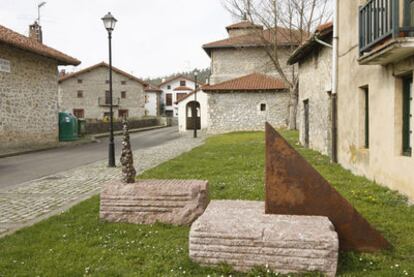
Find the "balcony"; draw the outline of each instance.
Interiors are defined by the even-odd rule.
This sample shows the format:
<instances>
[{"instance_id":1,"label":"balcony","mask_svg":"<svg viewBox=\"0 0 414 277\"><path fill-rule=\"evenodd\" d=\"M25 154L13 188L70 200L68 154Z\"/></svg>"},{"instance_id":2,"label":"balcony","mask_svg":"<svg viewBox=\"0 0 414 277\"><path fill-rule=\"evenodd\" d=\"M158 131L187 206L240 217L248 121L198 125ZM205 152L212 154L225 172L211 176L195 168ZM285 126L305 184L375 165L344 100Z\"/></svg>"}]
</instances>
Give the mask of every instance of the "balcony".
<instances>
[{"instance_id":1,"label":"balcony","mask_svg":"<svg viewBox=\"0 0 414 277\"><path fill-rule=\"evenodd\" d=\"M110 105L110 98L108 97L99 97L98 100L98 105L102 107L109 107ZM113 106L116 107L120 105L120 98L115 98L111 99L113 100Z\"/></svg>"},{"instance_id":2,"label":"balcony","mask_svg":"<svg viewBox=\"0 0 414 277\"><path fill-rule=\"evenodd\" d=\"M414 0L368 0L366 4L360 7L359 12L359 63L365 65L385 65L400 61L410 56L414 55L414 15L411 14L414 9Z\"/></svg>"}]
</instances>

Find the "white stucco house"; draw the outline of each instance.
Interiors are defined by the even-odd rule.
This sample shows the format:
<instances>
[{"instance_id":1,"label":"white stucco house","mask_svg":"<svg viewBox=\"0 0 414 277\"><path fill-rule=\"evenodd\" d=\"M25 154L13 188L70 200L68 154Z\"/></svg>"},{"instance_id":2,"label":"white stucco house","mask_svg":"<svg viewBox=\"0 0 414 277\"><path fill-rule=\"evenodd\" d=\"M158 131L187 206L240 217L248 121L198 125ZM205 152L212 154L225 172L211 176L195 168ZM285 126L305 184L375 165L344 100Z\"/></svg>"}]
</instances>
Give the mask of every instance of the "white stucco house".
<instances>
[{"instance_id":1,"label":"white stucco house","mask_svg":"<svg viewBox=\"0 0 414 277\"><path fill-rule=\"evenodd\" d=\"M196 121L197 129L206 130L208 126L208 95L202 90L198 89L196 92L192 92L177 102L178 112L178 122L179 132L185 132L190 130L194 130L194 123ZM197 114L196 119L194 119L193 114Z\"/></svg>"},{"instance_id":2,"label":"white stucco house","mask_svg":"<svg viewBox=\"0 0 414 277\"><path fill-rule=\"evenodd\" d=\"M159 116L160 114L160 96L162 92L160 88L155 86L151 84L150 84L144 89L145 93L145 116Z\"/></svg>"},{"instance_id":3,"label":"white stucco house","mask_svg":"<svg viewBox=\"0 0 414 277\"><path fill-rule=\"evenodd\" d=\"M182 98L192 92L195 88L195 81L188 78L182 75L179 75L164 81L158 86L162 91L160 101L161 106L164 111L165 115L169 117L178 117L178 107L176 103ZM197 83L201 84L200 82Z\"/></svg>"}]
</instances>

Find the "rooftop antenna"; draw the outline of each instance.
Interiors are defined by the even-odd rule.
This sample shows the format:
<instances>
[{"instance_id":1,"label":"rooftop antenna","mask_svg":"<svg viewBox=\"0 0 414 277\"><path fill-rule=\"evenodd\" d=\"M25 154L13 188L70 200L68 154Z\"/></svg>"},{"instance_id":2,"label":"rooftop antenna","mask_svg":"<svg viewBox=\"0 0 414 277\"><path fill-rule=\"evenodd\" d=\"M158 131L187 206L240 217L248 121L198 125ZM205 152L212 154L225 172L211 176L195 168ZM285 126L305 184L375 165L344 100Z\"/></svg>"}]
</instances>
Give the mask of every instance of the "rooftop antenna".
<instances>
[{"instance_id":1,"label":"rooftop antenna","mask_svg":"<svg viewBox=\"0 0 414 277\"><path fill-rule=\"evenodd\" d=\"M38 15L37 22L40 26L40 11L41 7L42 7L47 3L44 1L38 4Z\"/></svg>"}]
</instances>

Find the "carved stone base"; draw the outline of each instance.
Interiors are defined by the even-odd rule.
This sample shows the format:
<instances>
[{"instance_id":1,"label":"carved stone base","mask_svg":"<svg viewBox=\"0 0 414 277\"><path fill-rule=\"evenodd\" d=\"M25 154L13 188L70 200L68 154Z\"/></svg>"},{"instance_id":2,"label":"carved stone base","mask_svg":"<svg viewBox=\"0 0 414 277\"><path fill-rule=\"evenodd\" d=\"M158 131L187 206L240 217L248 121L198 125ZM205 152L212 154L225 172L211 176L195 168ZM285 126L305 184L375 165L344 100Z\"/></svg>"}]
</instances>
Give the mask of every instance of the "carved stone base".
<instances>
[{"instance_id":1,"label":"carved stone base","mask_svg":"<svg viewBox=\"0 0 414 277\"><path fill-rule=\"evenodd\" d=\"M158 222L176 225L189 225L203 213L209 202L208 195L208 182L197 180L140 180L133 184L125 184L120 181L108 183L104 188L101 194L100 205L100 218L112 222L124 222L140 224L152 224Z\"/></svg>"},{"instance_id":2,"label":"carved stone base","mask_svg":"<svg viewBox=\"0 0 414 277\"><path fill-rule=\"evenodd\" d=\"M193 223L190 233L190 255L191 259L203 265L211 266L225 263L240 271L247 271L256 266L267 266L270 270L284 274L298 272L318 271L324 273L328 276L335 276L338 256L338 237L331 222L326 217L310 216L266 215L264 211L264 202L246 201L212 201L202 216Z\"/></svg>"}]
</instances>

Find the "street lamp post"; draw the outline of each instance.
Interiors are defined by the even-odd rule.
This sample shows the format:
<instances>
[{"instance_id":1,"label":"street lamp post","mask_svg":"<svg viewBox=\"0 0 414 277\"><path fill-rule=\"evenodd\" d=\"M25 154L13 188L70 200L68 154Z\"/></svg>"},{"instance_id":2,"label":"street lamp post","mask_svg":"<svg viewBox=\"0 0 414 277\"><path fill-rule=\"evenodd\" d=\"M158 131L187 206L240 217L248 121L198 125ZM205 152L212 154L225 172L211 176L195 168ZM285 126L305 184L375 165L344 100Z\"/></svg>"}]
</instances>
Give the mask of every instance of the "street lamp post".
<instances>
[{"instance_id":1,"label":"street lamp post","mask_svg":"<svg viewBox=\"0 0 414 277\"><path fill-rule=\"evenodd\" d=\"M194 128L194 132L193 137L196 138L197 138L197 115L198 117L197 108L197 87L198 89L197 81L198 73L197 69L194 73L195 86L194 97L194 107L193 112Z\"/></svg>"},{"instance_id":2,"label":"street lamp post","mask_svg":"<svg viewBox=\"0 0 414 277\"><path fill-rule=\"evenodd\" d=\"M112 32L114 28L117 21L109 11L102 19L105 27L108 32L109 54L109 83L110 117L110 131L109 148L109 152L108 167L116 167L115 160L115 148L114 144L113 121L113 100L112 77L112 47L111 43L112 37Z\"/></svg>"}]
</instances>

